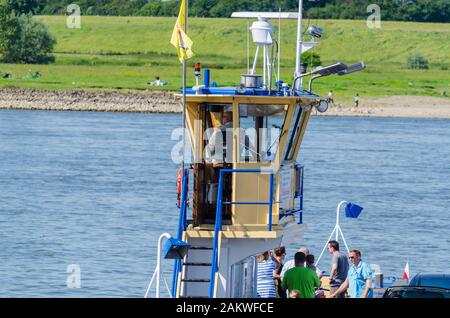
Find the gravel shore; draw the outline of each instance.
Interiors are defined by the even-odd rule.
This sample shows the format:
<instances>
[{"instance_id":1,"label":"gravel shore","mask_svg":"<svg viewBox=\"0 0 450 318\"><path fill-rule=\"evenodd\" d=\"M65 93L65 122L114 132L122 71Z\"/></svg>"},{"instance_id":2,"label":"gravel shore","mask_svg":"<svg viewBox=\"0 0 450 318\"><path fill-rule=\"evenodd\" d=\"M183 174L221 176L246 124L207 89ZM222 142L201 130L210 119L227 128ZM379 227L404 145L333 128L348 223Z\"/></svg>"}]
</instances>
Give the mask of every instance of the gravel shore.
<instances>
[{"instance_id":1,"label":"gravel shore","mask_svg":"<svg viewBox=\"0 0 450 318\"><path fill-rule=\"evenodd\" d=\"M450 119L450 98L446 97L412 96L387 96L387 97L364 99L358 108L351 106L339 104L332 105L324 115L337 116L357 116L380 117L399 117L422 118Z\"/></svg>"},{"instance_id":2,"label":"gravel shore","mask_svg":"<svg viewBox=\"0 0 450 318\"><path fill-rule=\"evenodd\" d=\"M74 111L125 112L166 113L178 113L182 111L172 92L162 91L99 91L77 90L50 90L15 88L0 88L0 109L43 110ZM429 118L441 118L450 119L450 98L446 97L408 96L390 96L380 98L362 99L360 106L356 108L350 105L339 104L331 105L329 111L323 115L340 116L400 117Z\"/></svg>"},{"instance_id":3,"label":"gravel shore","mask_svg":"<svg viewBox=\"0 0 450 318\"><path fill-rule=\"evenodd\" d=\"M74 90L49 90L14 88L4 88L0 90L0 109L41 110L76 111L122 112L139 112L162 113L176 113L181 112L173 93L164 91L100 91Z\"/></svg>"}]
</instances>

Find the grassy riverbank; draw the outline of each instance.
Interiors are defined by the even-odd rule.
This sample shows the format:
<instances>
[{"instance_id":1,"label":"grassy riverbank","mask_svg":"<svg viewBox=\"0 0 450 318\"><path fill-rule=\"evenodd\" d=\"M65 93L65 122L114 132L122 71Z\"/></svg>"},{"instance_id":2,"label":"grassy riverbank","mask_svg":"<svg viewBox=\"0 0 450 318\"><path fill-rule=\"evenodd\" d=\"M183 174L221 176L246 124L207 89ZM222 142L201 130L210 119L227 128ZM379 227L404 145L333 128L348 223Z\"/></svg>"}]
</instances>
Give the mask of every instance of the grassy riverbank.
<instances>
[{"instance_id":1,"label":"grassy riverbank","mask_svg":"<svg viewBox=\"0 0 450 318\"><path fill-rule=\"evenodd\" d=\"M169 42L175 18L117 17L82 17L82 29L68 29L62 16L36 17L47 25L58 41L55 52L56 63L49 65L10 65L0 64L0 72L11 72L13 78L0 80L0 87L24 87L50 89L131 89L144 90L150 88L146 83L159 76L171 84L164 89L174 90L181 86L180 74L181 68L174 49ZM356 92L363 96L369 97L406 95L440 96L444 90L450 92L450 24L438 24L383 22L381 29L368 29L365 21L350 21L320 20L310 22L322 26L326 32L317 50L324 64L340 60L347 63L363 60L369 65L366 71L346 77L330 77L317 82L315 86L317 92L324 94L330 89L335 90L335 96L347 103ZM189 35L194 41L194 50L197 56L189 62L199 62L212 69L212 80L221 85L237 85L240 73L244 73L247 65L246 51L247 43L246 32L247 20L191 18ZM282 21L282 79L290 80L295 58L295 21ZM419 51L430 60L430 70L408 70L404 68L406 56L410 51ZM41 72L42 78L32 79L28 74L29 70ZM193 76L188 76L190 86L195 82Z\"/></svg>"}]
</instances>

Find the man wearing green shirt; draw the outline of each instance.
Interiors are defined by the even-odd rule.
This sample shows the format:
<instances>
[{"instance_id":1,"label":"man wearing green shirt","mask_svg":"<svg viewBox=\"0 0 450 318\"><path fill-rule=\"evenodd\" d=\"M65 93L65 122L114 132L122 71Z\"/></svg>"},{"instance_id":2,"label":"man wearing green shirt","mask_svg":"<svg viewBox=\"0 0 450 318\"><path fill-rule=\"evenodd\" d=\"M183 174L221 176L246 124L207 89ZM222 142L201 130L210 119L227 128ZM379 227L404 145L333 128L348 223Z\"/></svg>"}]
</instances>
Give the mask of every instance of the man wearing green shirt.
<instances>
[{"instance_id":1,"label":"man wearing green shirt","mask_svg":"<svg viewBox=\"0 0 450 318\"><path fill-rule=\"evenodd\" d=\"M320 281L316 273L312 270L310 268L304 267L304 265L306 258L305 254L301 252L297 252L295 255L295 267L287 271L284 276L282 282L282 288L290 291L295 290L300 291L300 298L315 298L315 288L318 288L320 285Z\"/></svg>"}]
</instances>

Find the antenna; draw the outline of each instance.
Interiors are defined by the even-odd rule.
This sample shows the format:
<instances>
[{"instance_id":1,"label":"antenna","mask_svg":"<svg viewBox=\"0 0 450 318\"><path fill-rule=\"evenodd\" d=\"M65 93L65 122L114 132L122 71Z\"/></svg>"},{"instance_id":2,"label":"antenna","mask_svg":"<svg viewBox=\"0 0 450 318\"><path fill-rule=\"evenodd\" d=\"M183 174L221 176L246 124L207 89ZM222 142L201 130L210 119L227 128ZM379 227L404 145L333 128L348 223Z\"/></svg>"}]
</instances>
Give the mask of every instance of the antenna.
<instances>
[{"instance_id":1,"label":"antenna","mask_svg":"<svg viewBox=\"0 0 450 318\"><path fill-rule=\"evenodd\" d=\"M258 21L255 21L249 29L252 33L253 41L256 45L256 50L253 65L248 75L244 75L246 78L249 75L255 76L256 69L261 46L263 52L262 57L263 65L262 88L270 90L275 67L273 59L274 55L269 48L273 46L274 42L274 35L273 37L274 27L267 19L294 19L297 17L297 13L284 12L278 12L234 12L231 17L234 18L257 18Z\"/></svg>"},{"instance_id":2,"label":"antenna","mask_svg":"<svg viewBox=\"0 0 450 318\"><path fill-rule=\"evenodd\" d=\"M254 18L267 20L270 19L279 19L277 18L286 19L297 19L298 14L294 12L283 12L279 11L281 12L233 12L231 16L233 18Z\"/></svg>"},{"instance_id":3,"label":"antenna","mask_svg":"<svg viewBox=\"0 0 450 318\"><path fill-rule=\"evenodd\" d=\"M301 56L303 52L302 33L303 5L303 0L299 0L298 24L297 35L297 40L296 61L296 66L294 75L294 79L299 77L302 73L301 68ZM301 77L300 79L297 83L293 89L297 90L301 90L302 88L303 79Z\"/></svg>"},{"instance_id":4,"label":"antenna","mask_svg":"<svg viewBox=\"0 0 450 318\"><path fill-rule=\"evenodd\" d=\"M277 78L279 89L280 91L280 74L281 56L281 6L279 9L279 30L278 37L278 54L277 58L278 62L278 67Z\"/></svg>"},{"instance_id":5,"label":"antenna","mask_svg":"<svg viewBox=\"0 0 450 318\"><path fill-rule=\"evenodd\" d=\"M248 74L241 76L241 87L271 89L271 84L272 76L275 72L274 70L275 66L273 61L274 53L270 54L269 46L273 46L274 42L273 34L274 30L273 25L267 21L271 19L298 19L297 51L296 56L296 65L294 81L296 91L302 88L302 76L301 54L317 46L318 42L302 42L302 8L303 0L299 0L299 12L270 12L233 12L231 18L255 18L259 21L254 22L250 28L252 33L253 41L256 45L256 50L252 68L249 70ZM261 45L263 49L263 76L255 74ZM281 41L278 46L278 82L280 79ZM257 83L262 82L261 86L246 86L246 82ZM281 21L280 23L279 40L281 40Z\"/></svg>"},{"instance_id":6,"label":"antenna","mask_svg":"<svg viewBox=\"0 0 450 318\"><path fill-rule=\"evenodd\" d=\"M247 23L247 72L249 72L250 68L250 25L248 21Z\"/></svg>"}]
</instances>

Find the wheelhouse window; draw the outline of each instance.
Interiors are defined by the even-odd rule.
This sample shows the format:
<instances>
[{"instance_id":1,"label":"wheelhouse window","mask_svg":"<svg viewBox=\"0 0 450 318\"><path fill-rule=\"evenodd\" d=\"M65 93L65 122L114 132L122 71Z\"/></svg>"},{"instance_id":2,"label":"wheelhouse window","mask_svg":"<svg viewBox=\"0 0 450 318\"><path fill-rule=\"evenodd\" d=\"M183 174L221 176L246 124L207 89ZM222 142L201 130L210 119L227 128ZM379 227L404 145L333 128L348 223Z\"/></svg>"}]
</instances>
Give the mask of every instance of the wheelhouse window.
<instances>
[{"instance_id":1,"label":"wheelhouse window","mask_svg":"<svg viewBox=\"0 0 450 318\"><path fill-rule=\"evenodd\" d=\"M232 152L233 148L232 144L233 126L232 104L206 104L205 119L205 132L204 157L206 162L221 163L228 162L226 163L231 163L233 159Z\"/></svg>"},{"instance_id":2,"label":"wheelhouse window","mask_svg":"<svg viewBox=\"0 0 450 318\"><path fill-rule=\"evenodd\" d=\"M292 122L291 122L287 140L287 142L283 156L284 160L291 160L294 156L293 149L295 146L295 140L298 135L300 129L300 125L299 127L302 112L302 108L298 103L295 107L294 117L293 115L292 120Z\"/></svg>"},{"instance_id":3,"label":"wheelhouse window","mask_svg":"<svg viewBox=\"0 0 450 318\"><path fill-rule=\"evenodd\" d=\"M286 105L267 105L239 104L239 116L240 120L239 125L239 162L269 162L273 160L278 149L284 124L287 107Z\"/></svg>"}]
</instances>

